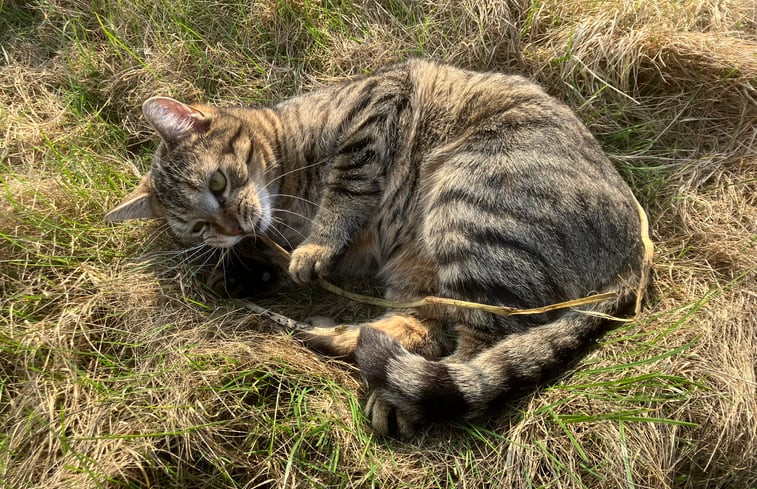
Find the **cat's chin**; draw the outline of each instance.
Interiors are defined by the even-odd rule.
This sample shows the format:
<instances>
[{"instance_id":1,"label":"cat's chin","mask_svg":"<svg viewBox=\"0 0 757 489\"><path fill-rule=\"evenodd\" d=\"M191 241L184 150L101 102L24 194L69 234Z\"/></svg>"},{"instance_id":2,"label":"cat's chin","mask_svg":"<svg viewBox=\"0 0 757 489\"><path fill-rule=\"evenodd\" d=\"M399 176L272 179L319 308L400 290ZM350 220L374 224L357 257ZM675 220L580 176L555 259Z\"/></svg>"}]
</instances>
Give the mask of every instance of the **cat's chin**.
<instances>
[{"instance_id":1,"label":"cat's chin","mask_svg":"<svg viewBox=\"0 0 757 489\"><path fill-rule=\"evenodd\" d=\"M230 248L234 246L240 242L244 237L240 235L238 236L232 236L218 235L210 239L209 239L204 242L209 246L216 248Z\"/></svg>"}]
</instances>

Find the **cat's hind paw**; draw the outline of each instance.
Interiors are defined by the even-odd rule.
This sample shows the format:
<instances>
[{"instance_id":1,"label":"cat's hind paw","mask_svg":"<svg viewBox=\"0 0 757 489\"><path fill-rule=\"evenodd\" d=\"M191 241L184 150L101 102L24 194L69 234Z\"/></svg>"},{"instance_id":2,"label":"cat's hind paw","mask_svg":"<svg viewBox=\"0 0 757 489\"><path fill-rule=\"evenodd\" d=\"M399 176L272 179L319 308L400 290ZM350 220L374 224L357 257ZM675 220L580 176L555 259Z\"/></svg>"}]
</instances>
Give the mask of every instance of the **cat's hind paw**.
<instances>
[{"instance_id":1,"label":"cat's hind paw","mask_svg":"<svg viewBox=\"0 0 757 489\"><path fill-rule=\"evenodd\" d=\"M321 326L325 323L321 321L325 318L318 318L311 328L298 330L296 333L296 338L303 342L311 349L324 355L347 360L352 360L354 357L354 351L357 345L357 340L360 330L354 326L343 325L331 326Z\"/></svg>"},{"instance_id":2,"label":"cat's hind paw","mask_svg":"<svg viewBox=\"0 0 757 489\"><path fill-rule=\"evenodd\" d=\"M382 388L376 388L370 394L365 407L365 413L371 424L373 429L379 434L389 436L403 440L409 440L416 434L418 426L411 419L382 397Z\"/></svg>"}]
</instances>

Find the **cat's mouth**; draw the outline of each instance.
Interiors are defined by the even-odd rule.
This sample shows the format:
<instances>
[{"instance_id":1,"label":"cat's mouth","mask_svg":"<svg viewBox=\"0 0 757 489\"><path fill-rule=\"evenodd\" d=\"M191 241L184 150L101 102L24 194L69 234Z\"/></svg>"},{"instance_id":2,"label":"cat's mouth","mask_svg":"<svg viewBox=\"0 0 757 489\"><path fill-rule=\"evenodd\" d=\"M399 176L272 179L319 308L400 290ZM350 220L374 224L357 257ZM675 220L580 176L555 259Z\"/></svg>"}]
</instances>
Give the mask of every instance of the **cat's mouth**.
<instances>
[{"instance_id":1,"label":"cat's mouth","mask_svg":"<svg viewBox=\"0 0 757 489\"><path fill-rule=\"evenodd\" d=\"M213 223L212 228L212 232L206 234L204 240L207 245L218 248L231 248L246 238L260 236L268 228L268 224L261 219L255 225L249 226L250 230L246 230L246 226L237 225L230 228L217 225Z\"/></svg>"},{"instance_id":2,"label":"cat's mouth","mask_svg":"<svg viewBox=\"0 0 757 489\"><path fill-rule=\"evenodd\" d=\"M220 248L231 248L245 238L258 236L262 234L271 226L273 219L268 195L264 193L258 209L249 216L245 218L233 212L225 211L216 215L213 219L206 223L204 238L205 243L210 246Z\"/></svg>"},{"instance_id":3,"label":"cat's mouth","mask_svg":"<svg viewBox=\"0 0 757 489\"><path fill-rule=\"evenodd\" d=\"M205 240L205 243L210 246L216 248L230 248L234 246L240 242L244 238L240 236L224 236L220 235L215 237L211 238Z\"/></svg>"}]
</instances>

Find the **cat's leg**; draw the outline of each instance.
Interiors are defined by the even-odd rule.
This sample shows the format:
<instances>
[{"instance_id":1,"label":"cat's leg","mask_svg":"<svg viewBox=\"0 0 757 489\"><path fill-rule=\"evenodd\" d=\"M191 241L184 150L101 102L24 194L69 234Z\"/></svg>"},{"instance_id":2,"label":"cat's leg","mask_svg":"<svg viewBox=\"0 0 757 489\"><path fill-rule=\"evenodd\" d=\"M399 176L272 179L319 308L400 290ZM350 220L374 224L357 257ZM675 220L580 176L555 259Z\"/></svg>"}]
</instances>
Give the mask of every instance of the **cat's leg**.
<instances>
[{"instance_id":1,"label":"cat's leg","mask_svg":"<svg viewBox=\"0 0 757 489\"><path fill-rule=\"evenodd\" d=\"M324 162L329 168L321 198L307 237L292 253L288 272L297 283L305 283L328 275L336 262L346 249L366 228L375 215L385 189L387 168L391 163L400 113L390 99L402 99L406 95L397 91L393 81L385 76L380 84L372 84L355 102L363 109L350 112L359 113L364 109L372 114L364 120L368 123L357 124L340 135L340 144L330 162ZM385 103L369 105L374 96L382 99ZM400 101L399 106L404 106L404 102Z\"/></svg>"},{"instance_id":2,"label":"cat's leg","mask_svg":"<svg viewBox=\"0 0 757 489\"><path fill-rule=\"evenodd\" d=\"M391 336L408 350L430 359L436 359L448 353L451 349L450 338L445 333L443 325L437 320L424 318L410 312L390 312L383 316L368 322L351 325L340 325L328 327L314 327L308 330L298 332L298 337L311 348L325 355L352 360L359 336L362 328L370 328L379 330Z\"/></svg>"},{"instance_id":3,"label":"cat's leg","mask_svg":"<svg viewBox=\"0 0 757 489\"><path fill-rule=\"evenodd\" d=\"M395 311L373 321L349 326L345 325L327 328L316 328L303 332L301 336L311 348L328 354L355 360L356 350L361 342L365 345L372 342L360 340L365 336L375 337L374 331L381 336L390 337L407 351L427 360L438 360L443 358L455 348L455 333L449 329L450 323L442 312L433 306L406 311ZM386 299L398 302L408 302L431 294L435 286L436 275L432 266L416 246L406 246L383 266L383 277L388 286ZM365 409L366 415L377 433L388 434L407 439L414 435L417 423L397 409L394 404L386 400L387 394L381 386L373 385ZM372 362L361 363L361 370L366 378L375 376L365 372L382 366Z\"/></svg>"},{"instance_id":4,"label":"cat's leg","mask_svg":"<svg viewBox=\"0 0 757 489\"><path fill-rule=\"evenodd\" d=\"M361 335L365 335L367 330L380 331L391 337L403 346L405 350L415 353L429 360L436 360L449 353L453 346L451 336L445 332L439 321L432 319L423 319L406 312L392 312L373 321L357 325L344 325L326 328L317 327L299 334L311 349L333 356L340 357L355 361L354 357ZM416 432L416 423L395 408L393 404L385 400L386 394L380 386L370 386L371 390L365 409L365 413L375 431L381 434L388 434L405 439L411 438ZM361 365L361 367L370 369L374 365Z\"/></svg>"},{"instance_id":5,"label":"cat's leg","mask_svg":"<svg viewBox=\"0 0 757 489\"><path fill-rule=\"evenodd\" d=\"M419 308L411 310L394 310L376 319L358 324L329 327L315 327L301 333L301 338L312 348L327 355L351 359L357 344L361 328L372 328L383 332L396 340L408 350L430 359L436 359L449 353L453 347L451 338L447 330L448 323L437 319L429 308ZM400 303L408 302L430 295L434 287L435 273L428 261L413 241L398 247L392 257L384 263L381 274L384 282L387 287L385 295L387 300ZM370 253L357 253L368 257Z\"/></svg>"},{"instance_id":6,"label":"cat's leg","mask_svg":"<svg viewBox=\"0 0 757 489\"><path fill-rule=\"evenodd\" d=\"M365 413L375 432L407 440L414 436L419 424L411 415L402 411L394 400L391 390L380 384L373 384L365 408ZM456 365L467 363L497 342L497 336L463 324L459 324L454 328L454 334L447 335L448 339L454 338L454 350L452 354L436 359L452 368ZM366 350L381 349L381 344L375 342L376 335L365 334L362 339L357 359L366 380L389 374L375 374L374 370L386 368L383 364L378 364L372 361L366 361L372 354ZM407 382L414 382L423 379L417 386L421 390L426 387L422 383L430 381L423 375L428 363L424 360L415 363L418 371L406 376ZM444 418L447 410L456 410L456 405L448 406L443 399L439 398L436 406L429 408L432 412L436 410L440 413L438 418ZM438 382L445 382L450 379L438 378ZM407 356L402 362L407 362Z\"/></svg>"},{"instance_id":7,"label":"cat's leg","mask_svg":"<svg viewBox=\"0 0 757 489\"><path fill-rule=\"evenodd\" d=\"M498 341L502 339L502 335L495 334L491 332L483 331L479 328L469 326L465 324L459 324L454 328L455 332L456 344L454 351L449 355L441 360L446 363L467 363L483 351L488 349Z\"/></svg>"}]
</instances>

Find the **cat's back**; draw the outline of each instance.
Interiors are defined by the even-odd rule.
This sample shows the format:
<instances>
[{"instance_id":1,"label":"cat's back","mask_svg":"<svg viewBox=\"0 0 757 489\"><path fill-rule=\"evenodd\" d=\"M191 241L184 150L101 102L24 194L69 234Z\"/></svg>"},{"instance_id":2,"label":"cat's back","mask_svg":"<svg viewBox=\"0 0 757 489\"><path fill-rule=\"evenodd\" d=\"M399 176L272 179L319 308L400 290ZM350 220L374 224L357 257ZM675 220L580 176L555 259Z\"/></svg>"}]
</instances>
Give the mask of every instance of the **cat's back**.
<instances>
[{"instance_id":1,"label":"cat's back","mask_svg":"<svg viewBox=\"0 0 757 489\"><path fill-rule=\"evenodd\" d=\"M571 111L560 102L547 94L538 84L520 75L491 72L478 72L432 61L419 59L413 59L403 64L415 88L414 98L415 106L424 110L431 117L447 119L456 122L459 127L475 124L476 120L494 114L511 113L513 120L518 119L523 122L533 119L550 117L575 119Z\"/></svg>"},{"instance_id":2,"label":"cat's back","mask_svg":"<svg viewBox=\"0 0 757 489\"><path fill-rule=\"evenodd\" d=\"M463 240L471 245L460 252L459 256L492 256L484 262L497 264L503 248L511 248L516 256L501 265L512 273L520 273L519 285L499 277L491 283L508 284L507 290L516 290L523 284L542 282L556 273L563 276L553 290L541 290L539 284L533 283L520 295L540 298L543 303L579 296L604 287L638 258L638 220L631 191L590 132L566 105L549 95L538 85L520 76L495 73L479 73L415 59L406 66L417 87L413 103L416 112L410 134L417 150L409 162L409 166L420 168L424 206L424 239L440 257L440 261L449 260L451 244L447 228L454 224L458 236L477 237ZM527 254L530 249L534 258L515 271L513 263ZM459 279L460 267L450 267L450 278ZM531 280L536 276L543 276L545 280Z\"/></svg>"}]
</instances>

